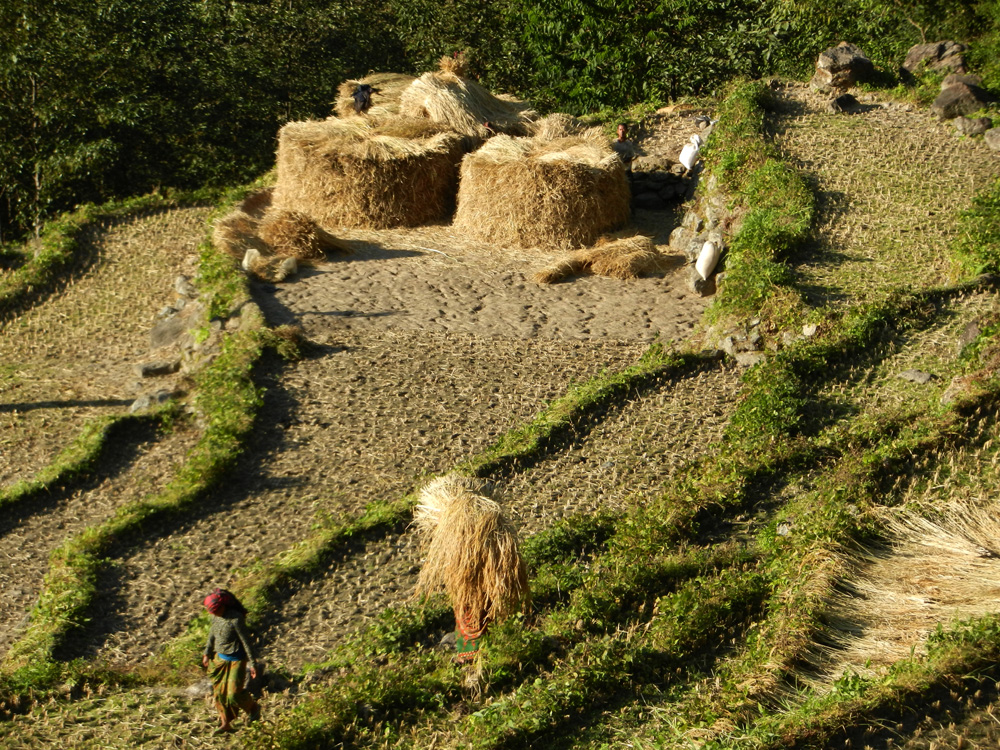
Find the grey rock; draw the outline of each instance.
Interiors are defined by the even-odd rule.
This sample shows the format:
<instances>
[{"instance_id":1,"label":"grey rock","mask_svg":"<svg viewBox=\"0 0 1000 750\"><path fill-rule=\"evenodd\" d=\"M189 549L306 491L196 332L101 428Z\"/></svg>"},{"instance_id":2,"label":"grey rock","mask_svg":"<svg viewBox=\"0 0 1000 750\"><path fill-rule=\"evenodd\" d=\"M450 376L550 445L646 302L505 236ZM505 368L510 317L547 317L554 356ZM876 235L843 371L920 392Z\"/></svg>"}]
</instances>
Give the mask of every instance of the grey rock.
<instances>
[{"instance_id":1,"label":"grey rock","mask_svg":"<svg viewBox=\"0 0 1000 750\"><path fill-rule=\"evenodd\" d=\"M180 369L180 360L166 360L147 363L142 363L135 366L135 372L141 377L155 377L167 375L175 373Z\"/></svg>"},{"instance_id":2,"label":"grey rock","mask_svg":"<svg viewBox=\"0 0 1000 750\"><path fill-rule=\"evenodd\" d=\"M922 385L929 383L934 377L932 374L922 371L914 369L909 369L899 373L898 377L902 379L917 383Z\"/></svg>"},{"instance_id":3,"label":"grey rock","mask_svg":"<svg viewBox=\"0 0 1000 750\"><path fill-rule=\"evenodd\" d=\"M992 98L981 88L960 83L944 89L931 105L931 111L940 118L950 120L963 115L969 115L987 106Z\"/></svg>"},{"instance_id":4,"label":"grey rock","mask_svg":"<svg viewBox=\"0 0 1000 750\"><path fill-rule=\"evenodd\" d=\"M983 134L984 141L991 150L1000 151L1000 128L994 127Z\"/></svg>"},{"instance_id":5,"label":"grey rock","mask_svg":"<svg viewBox=\"0 0 1000 750\"><path fill-rule=\"evenodd\" d=\"M150 344L152 349L155 349L176 344L187 334L188 330L186 321L182 318L178 316L164 319L155 325L150 334Z\"/></svg>"},{"instance_id":6,"label":"grey rock","mask_svg":"<svg viewBox=\"0 0 1000 750\"><path fill-rule=\"evenodd\" d=\"M958 346L958 353L961 354L965 349L979 337L982 331L981 327L978 321L971 321L967 323L959 337Z\"/></svg>"},{"instance_id":7,"label":"grey rock","mask_svg":"<svg viewBox=\"0 0 1000 750\"><path fill-rule=\"evenodd\" d=\"M816 335L818 329L817 325L813 324L805 324L802 329L802 333L804 337L810 338Z\"/></svg>"},{"instance_id":8,"label":"grey rock","mask_svg":"<svg viewBox=\"0 0 1000 750\"><path fill-rule=\"evenodd\" d=\"M671 233L669 239L669 247L676 252L683 252L692 239L692 231L682 225L674 228Z\"/></svg>"},{"instance_id":9,"label":"grey rock","mask_svg":"<svg viewBox=\"0 0 1000 750\"><path fill-rule=\"evenodd\" d=\"M872 63L857 46L846 42L842 42L835 47L829 48L820 53L816 65L816 71L810 84L815 88L821 88L830 87L836 89L845 89L859 82L870 80L874 72L874 67Z\"/></svg>"},{"instance_id":10,"label":"grey rock","mask_svg":"<svg viewBox=\"0 0 1000 750\"><path fill-rule=\"evenodd\" d=\"M702 279L693 265L688 265L688 287L694 293L703 297L711 295L715 293L716 289L715 277L710 276L707 280Z\"/></svg>"},{"instance_id":11,"label":"grey rock","mask_svg":"<svg viewBox=\"0 0 1000 750\"><path fill-rule=\"evenodd\" d=\"M129 412L134 413L139 412L164 403L178 395L176 391L170 391L161 389L152 394L145 394L136 399L130 407Z\"/></svg>"},{"instance_id":12,"label":"grey rock","mask_svg":"<svg viewBox=\"0 0 1000 750\"><path fill-rule=\"evenodd\" d=\"M212 684L210 679L206 678L190 685L183 690L183 695L190 700L197 700L202 699L212 694Z\"/></svg>"},{"instance_id":13,"label":"grey rock","mask_svg":"<svg viewBox=\"0 0 1000 750\"><path fill-rule=\"evenodd\" d=\"M185 275L179 275L175 280L175 291L183 297L188 297L193 298L198 296L198 290L191 282L189 277Z\"/></svg>"},{"instance_id":14,"label":"grey rock","mask_svg":"<svg viewBox=\"0 0 1000 750\"><path fill-rule=\"evenodd\" d=\"M653 172L662 170L668 173L677 164L673 160L665 156L642 155L634 158L631 165L633 174L645 172Z\"/></svg>"},{"instance_id":15,"label":"grey rock","mask_svg":"<svg viewBox=\"0 0 1000 750\"><path fill-rule=\"evenodd\" d=\"M917 74L924 70L943 71L949 71L962 74L966 72L964 53L967 47L963 44L948 40L937 42L914 45L908 52L901 69L910 73Z\"/></svg>"},{"instance_id":16,"label":"grey rock","mask_svg":"<svg viewBox=\"0 0 1000 750\"><path fill-rule=\"evenodd\" d=\"M976 136L985 134L992 126L992 122L989 117L971 118L963 116L953 119L953 124L957 132L962 135L971 136Z\"/></svg>"},{"instance_id":17,"label":"grey rock","mask_svg":"<svg viewBox=\"0 0 1000 750\"><path fill-rule=\"evenodd\" d=\"M942 80L941 87L942 90L956 84L963 83L971 86L982 87L982 80L980 76L969 74L963 74L953 73L948 75Z\"/></svg>"},{"instance_id":18,"label":"grey rock","mask_svg":"<svg viewBox=\"0 0 1000 750\"><path fill-rule=\"evenodd\" d=\"M455 648L457 636L455 631L451 631L442 636L438 643L438 647L444 650L450 650Z\"/></svg>"},{"instance_id":19,"label":"grey rock","mask_svg":"<svg viewBox=\"0 0 1000 750\"><path fill-rule=\"evenodd\" d=\"M737 352L734 356L736 363L741 367L747 368L755 366L766 359L766 354L761 352L753 351L751 352Z\"/></svg>"},{"instance_id":20,"label":"grey rock","mask_svg":"<svg viewBox=\"0 0 1000 750\"><path fill-rule=\"evenodd\" d=\"M828 102L826 108L829 113L849 113L854 111L859 105L858 100L852 95L848 93L844 93Z\"/></svg>"},{"instance_id":21,"label":"grey rock","mask_svg":"<svg viewBox=\"0 0 1000 750\"><path fill-rule=\"evenodd\" d=\"M732 336L726 336L720 341L719 348L730 356L734 356L736 353L736 349L735 342Z\"/></svg>"},{"instance_id":22,"label":"grey rock","mask_svg":"<svg viewBox=\"0 0 1000 750\"><path fill-rule=\"evenodd\" d=\"M955 402L962 395L967 392L967 380L961 376L955 376L940 397L940 403L944 406L948 406Z\"/></svg>"},{"instance_id":23,"label":"grey rock","mask_svg":"<svg viewBox=\"0 0 1000 750\"><path fill-rule=\"evenodd\" d=\"M700 232L704 227L703 219L695 211L688 211L683 218L681 226L694 233Z\"/></svg>"}]
</instances>

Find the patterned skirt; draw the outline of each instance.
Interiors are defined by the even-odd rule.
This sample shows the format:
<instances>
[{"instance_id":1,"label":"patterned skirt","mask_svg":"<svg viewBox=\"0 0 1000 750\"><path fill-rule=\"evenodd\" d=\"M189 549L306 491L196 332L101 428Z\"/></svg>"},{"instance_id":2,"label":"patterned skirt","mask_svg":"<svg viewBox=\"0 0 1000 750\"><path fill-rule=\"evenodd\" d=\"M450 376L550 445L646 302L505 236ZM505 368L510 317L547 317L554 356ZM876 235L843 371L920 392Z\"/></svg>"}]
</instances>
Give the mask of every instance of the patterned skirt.
<instances>
[{"instance_id":1,"label":"patterned skirt","mask_svg":"<svg viewBox=\"0 0 1000 750\"><path fill-rule=\"evenodd\" d=\"M245 683L247 660L229 661L217 657L214 661L211 676L214 700L217 708L230 721L236 718L239 709L243 710L250 715L254 715L259 709L258 704L245 689Z\"/></svg>"}]
</instances>

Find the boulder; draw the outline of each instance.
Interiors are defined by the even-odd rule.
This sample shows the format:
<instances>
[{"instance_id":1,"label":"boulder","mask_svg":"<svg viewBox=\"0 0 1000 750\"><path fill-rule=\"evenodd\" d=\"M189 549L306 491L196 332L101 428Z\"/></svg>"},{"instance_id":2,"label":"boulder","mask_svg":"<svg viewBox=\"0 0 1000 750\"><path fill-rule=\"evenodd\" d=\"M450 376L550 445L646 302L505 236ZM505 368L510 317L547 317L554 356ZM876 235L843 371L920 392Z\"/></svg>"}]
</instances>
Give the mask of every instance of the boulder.
<instances>
[{"instance_id":1,"label":"boulder","mask_svg":"<svg viewBox=\"0 0 1000 750\"><path fill-rule=\"evenodd\" d=\"M964 54L967 49L965 45L950 40L916 45L910 49L902 66L903 70L914 75L926 70L939 71L948 71L961 74L966 72Z\"/></svg>"},{"instance_id":2,"label":"boulder","mask_svg":"<svg viewBox=\"0 0 1000 750\"><path fill-rule=\"evenodd\" d=\"M954 119L953 124L957 132L962 135L972 136L983 135L991 128L992 123L989 117L971 118L961 116Z\"/></svg>"},{"instance_id":3,"label":"boulder","mask_svg":"<svg viewBox=\"0 0 1000 750\"><path fill-rule=\"evenodd\" d=\"M816 64L816 71L811 81L812 85L816 88L830 87L834 88L845 89L858 82L862 82L870 79L875 71L872 63L856 45L845 42L821 52Z\"/></svg>"},{"instance_id":4,"label":"boulder","mask_svg":"<svg viewBox=\"0 0 1000 750\"><path fill-rule=\"evenodd\" d=\"M961 83L972 86L981 87L983 82L980 76L968 74L957 74L953 73L948 75L942 80L941 89L943 90L953 85Z\"/></svg>"},{"instance_id":5,"label":"boulder","mask_svg":"<svg viewBox=\"0 0 1000 750\"><path fill-rule=\"evenodd\" d=\"M941 92L931 106L931 111L940 118L949 120L961 116L971 114L987 106L992 98L981 88L960 83L949 87Z\"/></svg>"},{"instance_id":6,"label":"boulder","mask_svg":"<svg viewBox=\"0 0 1000 750\"><path fill-rule=\"evenodd\" d=\"M986 132L983 137L987 145L994 151L1000 151L1000 128L994 127Z\"/></svg>"},{"instance_id":7,"label":"boulder","mask_svg":"<svg viewBox=\"0 0 1000 750\"><path fill-rule=\"evenodd\" d=\"M848 93L844 93L828 102L826 109L830 113L842 113L854 111L858 106L858 101L854 96Z\"/></svg>"}]
</instances>

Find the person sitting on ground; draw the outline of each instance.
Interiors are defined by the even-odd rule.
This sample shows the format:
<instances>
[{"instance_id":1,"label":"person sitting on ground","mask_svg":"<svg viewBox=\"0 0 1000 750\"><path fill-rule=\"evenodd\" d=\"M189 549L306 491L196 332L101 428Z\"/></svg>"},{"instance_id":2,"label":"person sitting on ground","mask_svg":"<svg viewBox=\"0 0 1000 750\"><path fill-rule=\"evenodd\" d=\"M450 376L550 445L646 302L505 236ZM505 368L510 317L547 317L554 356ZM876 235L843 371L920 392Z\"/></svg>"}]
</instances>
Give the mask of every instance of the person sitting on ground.
<instances>
[{"instance_id":1,"label":"person sitting on ground","mask_svg":"<svg viewBox=\"0 0 1000 750\"><path fill-rule=\"evenodd\" d=\"M232 592L217 588L204 599L204 605L212 616L210 629L202 659L203 666L211 671L213 695L222 726L216 732L234 732L231 724L241 709L247 713L250 723L260 717L260 707L245 688L245 681L248 665L251 678L256 678L258 671L257 663L245 625L246 610Z\"/></svg>"}]
</instances>

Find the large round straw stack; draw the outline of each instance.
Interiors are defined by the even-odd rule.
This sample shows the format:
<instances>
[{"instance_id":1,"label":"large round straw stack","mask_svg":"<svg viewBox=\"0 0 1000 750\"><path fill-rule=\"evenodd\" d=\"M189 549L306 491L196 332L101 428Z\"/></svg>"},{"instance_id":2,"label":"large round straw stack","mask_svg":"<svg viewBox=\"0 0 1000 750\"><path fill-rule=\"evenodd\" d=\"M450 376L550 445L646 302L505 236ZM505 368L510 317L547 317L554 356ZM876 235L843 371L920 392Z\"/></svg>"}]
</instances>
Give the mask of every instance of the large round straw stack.
<instances>
[{"instance_id":1,"label":"large round straw stack","mask_svg":"<svg viewBox=\"0 0 1000 750\"><path fill-rule=\"evenodd\" d=\"M506 96L495 96L478 83L458 76L452 72L442 71L425 73L402 92L400 99L400 113L407 116L425 118L462 134L479 138L487 138L491 133L484 124L489 123L493 132L500 132L515 135L527 135L530 123L535 116L527 103Z\"/></svg>"},{"instance_id":2,"label":"large round straw stack","mask_svg":"<svg viewBox=\"0 0 1000 750\"><path fill-rule=\"evenodd\" d=\"M354 79L343 82L339 87L335 108L336 116L343 118L357 116L353 95L359 85L366 84L373 88L372 106L365 114L372 117L381 117L398 114L400 95L415 80L415 76L396 73L375 73L359 79Z\"/></svg>"},{"instance_id":3,"label":"large round straw stack","mask_svg":"<svg viewBox=\"0 0 1000 750\"><path fill-rule=\"evenodd\" d=\"M465 157L462 164L454 228L475 239L506 246L568 248L592 244L600 235L625 223L630 215L630 192L624 165L610 147L608 139L596 128L575 136L553 139L517 139L501 135L493 138L477 151Z\"/></svg>"},{"instance_id":4,"label":"large round straw stack","mask_svg":"<svg viewBox=\"0 0 1000 750\"><path fill-rule=\"evenodd\" d=\"M445 132L428 121L400 118L376 121L365 118L331 119L323 121L292 122L280 129L277 156L277 179L273 199L274 207L304 213L324 228L349 227L382 229L397 226L413 226L446 218L452 210L456 191L457 168L465 148L465 139L456 133Z\"/></svg>"},{"instance_id":5,"label":"large round straw stack","mask_svg":"<svg viewBox=\"0 0 1000 750\"><path fill-rule=\"evenodd\" d=\"M478 626L501 620L518 609L528 596L527 572L518 548L516 532L504 516L499 505L491 498L485 482L452 474L433 480L421 490L414 517L417 528L425 543L425 560L418 578L417 595L430 594L444 588L458 616L478 620Z\"/></svg>"}]
</instances>

